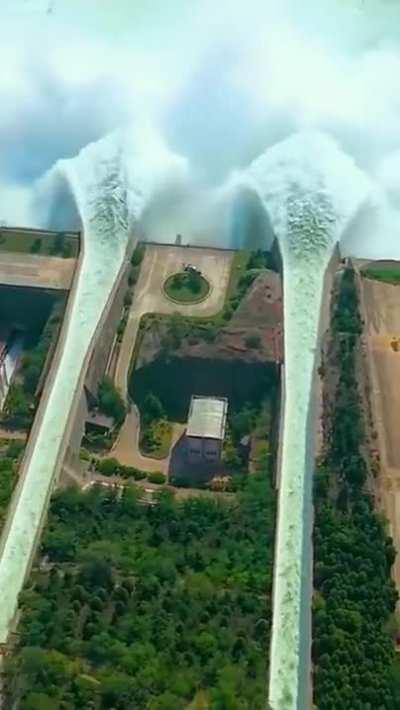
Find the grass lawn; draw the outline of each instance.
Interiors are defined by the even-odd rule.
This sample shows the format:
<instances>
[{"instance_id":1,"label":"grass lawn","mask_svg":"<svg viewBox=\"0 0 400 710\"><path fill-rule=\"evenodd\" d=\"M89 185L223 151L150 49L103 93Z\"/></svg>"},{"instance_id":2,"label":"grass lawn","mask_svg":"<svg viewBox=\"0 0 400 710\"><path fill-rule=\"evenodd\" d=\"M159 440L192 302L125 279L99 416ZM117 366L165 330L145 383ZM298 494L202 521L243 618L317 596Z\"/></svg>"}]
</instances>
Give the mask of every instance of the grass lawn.
<instances>
[{"instance_id":1,"label":"grass lawn","mask_svg":"<svg viewBox=\"0 0 400 710\"><path fill-rule=\"evenodd\" d=\"M400 284L400 264L398 268L369 268L361 271L362 276L371 279L392 284Z\"/></svg>"},{"instance_id":2,"label":"grass lawn","mask_svg":"<svg viewBox=\"0 0 400 710\"><path fill-rule=\"evenodd\" d=\"M140 438L140 451L143 456L161 460L166 458L168 455L171 447L172 437L172 424L165 420L159 420L154 422L143 431L141 429Z\"/></svg>"},{"instance_id":3,"label":"grass lawn","mask_svg":"<svg viewBox=\"0 0 400 710\"><path fill-rule=\"evenodd\" d=\"M72 234L67 233L51 234L46 234L22 232L14 231L10 232L2 231L0 227L0 252L28 253L46 256L54 256L77 257L79 250L79 238Z\"/></svg>"},{"instance_id":4,"label":"grass lawn","mask_svg":"<svg viewBox=\"0 0 400 710\"><path fill-rule=\"evenodd\" d=\"M210 286L208 281L204 277L197 274L192 274L184 272L171 275L164 284L164 291L168 297L177 302L184 304L189 304L202 301L208 294L210 290Z\"/></svg>"}]
</instances>

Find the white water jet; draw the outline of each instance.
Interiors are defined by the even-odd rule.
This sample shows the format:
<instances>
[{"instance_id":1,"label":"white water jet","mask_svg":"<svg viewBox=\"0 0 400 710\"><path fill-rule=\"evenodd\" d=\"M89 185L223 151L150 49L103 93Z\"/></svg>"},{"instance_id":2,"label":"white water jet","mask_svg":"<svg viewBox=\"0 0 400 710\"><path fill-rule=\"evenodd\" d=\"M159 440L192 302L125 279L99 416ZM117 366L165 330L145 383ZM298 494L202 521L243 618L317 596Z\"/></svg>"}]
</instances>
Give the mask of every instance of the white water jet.
<instances>
[{"instance_id":1,"label":"white water jet","mask_svg":"<svg viewBox=\"0 0 400 710\"><path fill-rule=\"evenodd\" d=\"M310 637L310 618L312 575L310 556L312 503L311 498L314 457L315 413L312 398L316 396L313 380L318 359L320 318L325 272L336 244L347 225L368 196L371 184L348 157L342 154L334 142L319 134L297 135L272 149L251 165L248 171L250 182L262 199L280 243L283 262L285 329L285 392L282 457L281 462L274 578L272 637L270 655L269 699L273 710L294 710L308 708Z\"/></svg>"},{"instance_id":2,"label":"white water jet","mask_svg":"<svg viewBox=\"0 0 400 710\"><path fill-rule=\"evenodd\" d=\"M29 192L39 176L45 174L58 159L73 157L82 147L136 117L150 122L171 148L189 159L191 172L199 181L200 200L210 185L222 184L232 170L241 169L270 147L297 131L318 129L333 137L384 190L392 190L381 167L400 149L400 111L397 88L400 65L400 6L397 0L326 0L322 7L318 0L308 0L300 6L297 0L270 3L263 0L223 0L216 6L212 0L198 0L193 7L183 0L154 5L117 0L111 3L87 0L5 0L0 11L3 31L0 60L7 69L0 77L0 101L5 110L0 112L0 221L45 227L28 208ZM349 251L361 255L400 256L399 222L400 205L381 210L377 225L380 236L346 243ZM196 225L196 235L210 232L205 209L205 228ZM191 210L181 209L182 218Z\"/></svg>"},{"instance_id":3,"label":"white water jet","mask_svg":"<svg viewBox=\"0 0 400 710\"><path fill-rule=\"evenodd\" d=\"M58 360L54 381L48 381L49 392L44 393L23 463L17 494L14 496L0 557L0 644L6 642L18 605L18 595L23 585L35 547L53 483L61 464L60 455L66 442L68 426L82 388L81 376L87 365L87 355L104 311L117 283L135 223L152 194L169 174L185 167L183 162L160 145L151 153L151 141L146 145L147 151L131 137L124 140L123 145L130 148L129 165L125 164L125 155L121 155L119 135L113 135L84 150L76 160L59 163L46 182L51 185L54 179L59 184L60 176L69 181L82 218L84 234L84 242L77 282L74 286L55 358Z\"/></svg>"},{"instance_id":4,"label":"white water jet","mask_svg":"<svg viewBox=\"0 0 400 710\"><path fill-rule=\"evenodd\" d=\"M223 182L230 170L240 169L266 149L298 130L316 128L334 137L376 184L363 220L350 221L369 188L358 171L321 137L317 140L301 137L270 151L250 167L249 181L263 200L281 244L284 259L287 397L280 511L290 511L279 530L277 542L278 568L274 599L275 610L271 674L271 701L275 710L293 707L300 689L301 567L304 556L298 530L307 535L311 452L307 453L307 423L324 271L336 240L343 236L345 251L362 256L400 257L400 213L395 155L400 149L400 108L397 100L400 59L399 36L399 4L391 0L337 0L269 3L262 0L242 2L201 0L195 5L179 0L159 4L87 0L9 0L2 5L3 33L0 58L7 70L0 76L0 101L5 110L0 113L0 220L34 226L74 226L77 215L63 182L68 175L85 225L85 256L80 287L62 363L67 379L43 420L50 434L46 447L43 433L39 453L33 452L28 489L33 501L25 497L26 515L37 522L38 487L47 486L51 472L44 460L60 445L63 430L54 405L63 408L62 392L68 399L77 368L123 257L131 224L136 220L148 195L141 182L143 173L150 190L151 176L140 161L139 177L132 174L138 166L128 138L114 151L112 138L90 148L76 163L56 163L58 159L73 156L84 145L139 114L146 116L175 150L189 157L191 173L200 179L201 210L193 211L193 194L180 208L179 219L170 218L168 232L181 231L178 221L196 219L196 235L211 234L206 205L207 187ZM8 559L24 562L22 526L13 559L9 548ZM155 232L164 232L161 213L151 212ZM0 565L0 582L13 593L12 580ZM373 215L373 228L366 232L366 216ZM32 186L37 198L46 198L32 203ZM37 187L38 175L48 174Z\"/></svg>"}]
</instances>

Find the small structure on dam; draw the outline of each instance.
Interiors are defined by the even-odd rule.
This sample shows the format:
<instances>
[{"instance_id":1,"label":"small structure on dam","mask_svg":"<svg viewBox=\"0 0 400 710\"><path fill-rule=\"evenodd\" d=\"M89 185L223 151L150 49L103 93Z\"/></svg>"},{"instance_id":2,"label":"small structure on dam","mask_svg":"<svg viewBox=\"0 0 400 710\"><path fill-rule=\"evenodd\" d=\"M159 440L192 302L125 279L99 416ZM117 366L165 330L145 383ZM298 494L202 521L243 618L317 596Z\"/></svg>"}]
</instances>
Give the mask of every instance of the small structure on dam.
<instances>
[{"instance_id":1,"label":"small structure on dam","mask_svg":"<svg viewBox=\"0 0 400 710\"><path fill-rule=\"evenodd\" d=\"M211 464L220 461L222 452L222 445L224 441L228 406L228 400L225 398L217 398L198 396L192 396L189 413L187 428L185 434L185 439L188 464Z\"/></svg>"}]
</instances>

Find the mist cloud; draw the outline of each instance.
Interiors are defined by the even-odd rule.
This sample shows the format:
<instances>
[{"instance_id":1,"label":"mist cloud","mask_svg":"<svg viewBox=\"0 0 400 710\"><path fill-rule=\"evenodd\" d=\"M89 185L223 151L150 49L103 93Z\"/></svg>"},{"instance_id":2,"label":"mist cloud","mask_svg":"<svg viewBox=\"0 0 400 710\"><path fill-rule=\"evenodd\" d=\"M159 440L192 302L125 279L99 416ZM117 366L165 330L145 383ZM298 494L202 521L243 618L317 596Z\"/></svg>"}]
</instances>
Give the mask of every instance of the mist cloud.
<instances>
[{"instance_id":1,"label":"mist cloud","mask_svg":"<svg viewBox=\"0 0 400 710\"><path fill-rule=\"evenodd\" d=\"M47 3L37 0L22 4L17 1L12 8L2 8L4 37L0 50L1 65L7 68L0 78L0 219L18 220L18 204L22 223L34 219L28 208L30 191L59 159L73 158L84 146L140 116L157 130L170 149L188 159L191 177L186 189L171 183L159 203L168 206L171 231L176 226L171 205L176 205L185 224L193 220L199 233L203 214L206 232L212 234L206 203L214 210L230 178L267 149L298 131L318 130L327 133L376 183L376 200L386 207L385 230L398 209L398 178L389 161L400 149L400 100L397 93L400 70L399 5L391 0L328 0L323 6L315 0L300 4L289 0L279 4L256 0L242 2L199 0L189 12L183 0L171 0L167 8L131 8L120 0L107 7L89 1L83 5L75 0L56 0L49 16ZM147 210L148 225L161 225L161 210ZM57 210L47 209L47 214L63 213L58 191Z\"/></svg>"}]
</instances>

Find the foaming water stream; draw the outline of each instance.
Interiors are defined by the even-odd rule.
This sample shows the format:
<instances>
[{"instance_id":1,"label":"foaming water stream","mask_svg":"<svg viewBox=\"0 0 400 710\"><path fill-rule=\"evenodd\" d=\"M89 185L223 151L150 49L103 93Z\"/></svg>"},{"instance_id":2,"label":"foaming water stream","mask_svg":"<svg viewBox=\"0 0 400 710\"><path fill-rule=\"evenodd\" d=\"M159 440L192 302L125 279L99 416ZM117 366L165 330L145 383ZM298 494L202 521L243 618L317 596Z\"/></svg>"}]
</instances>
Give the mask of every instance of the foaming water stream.
<instances>
[{"instance_id":1,"label":"foaming water stream","mask_svg":"<svg viewBox=\"0 0 400 710\"><path fill-rule=\"evenodd\" d=\"M274 710L302 710L306 707L311 571L307 555L310 550L315 370L319 346L319 323L325 272L337 241L343 239L344 252L361 256L400 257L400 185L399 181L400 109L397 98L400 65L399 4L393 0L316 0L283 2L212 0L133 3L129 0L7 0L0 11L4 26L0 57L9 70L0 76L0 100L7 109L0 114L0 221L65 229L83 222L84 253L55 381L42 410L35 446L28 447L23 486L0 562L0 589L5 590L0 609L0 642L5 638L45 507L86 355L123 262L131 232L140 222L150 238L171 241L178 231L186 238L240 247L246 238L253 247L254 224L245 216L255 193L264 207L266 217L257 219L258 228L269 242L274 231L281 245L284 277L286 395L279 499L269 700ZM239 181L249 191L237 201ZM234 205L229 223L229 199Z\"/></svg>"},{"instance_id":2,"label":"foaming water stream","mask_svg":"<svg viewBox=\"0 0 400 710\"><path fill-rule=\"evenodd\" d=\"M341 154L334 142L318 134L295 137L272 149L250 166L248 176L264 204L279 240L283 260L285 348L285 398L282 436L283 440L279 480L278 518L275 556L272 635L270 654L269 698L273 710L302 710L309 705L310 679L310 620L312 573L311 566L312 486L317 388L316 382L320 343L320 316L324 293L325 274L336 243L356 212L368 197L370 184L352 162ZM337 188L342 185L348 185L347 194Z\"/></svg>"},{"instance_id":3,"label":"foaming water stream","mask_svg":"<svg viewBox=\"0 0 400 710\"><path fill-rule=\"evenodd\" d=\"M132 169L126 171L117 140L113 136L101 150L97 160L93 153L100 147L96 144L84 150L77 160L61 162L56 166L58 186L66 178L74 194L83 224L84 240L79 269L68 304L67 311L57 350L54 356L53 376L49 378L41 400L22 466L17 495L14 496L0 558L0 587L2 594L0 609L0 645L6 642L17 609L18 595L24 582L39 534L49 495L60 467L68 440L68 429L74 416L81 393L92 342L102 321L102 317L118 283L118 279L134 227L145 205L164 178L165 173L181 168L182 161L161 148L156 154L143 154L143 149L131 142Z\"/></svg>"},{"instance_id":4,"label":"foaming water stream","mask_svg":"<svg viewBox=\"0 0 400 710\"><path fill-rule=\"evenodd\" d=\"M60 159L74 157L82 147L132 120L138 135L147 122L174 152L186 156L202 201L210 187L220 187L233 171L242 169L264 151L300 130L319 130L335 138L342 149L351 156L385 194L398 193L397 171L389 163L400 150L400 108L397 100L400 65L400 6L397 0L326 0L322 8L318 0L308 0L299 7L297 0L272 3L261 0L223 0L216 6L212 0L198 0L193 8L183 0L143 4L120 0L111 3L89 0L5 0L0 11L4 29L0 60L9 69L0 76L0 99L7 110L0 113L0 220L44 227L28 199L40 179ZM346 247L359 255L400 256L399 222L400 206L391 202L388 209L381 209L377 225L381 236L353 234ZM196 237L202 233L201 225L196 224ZM208 217L204 208L207 234Z\"/></svg>"}]
</instances>

